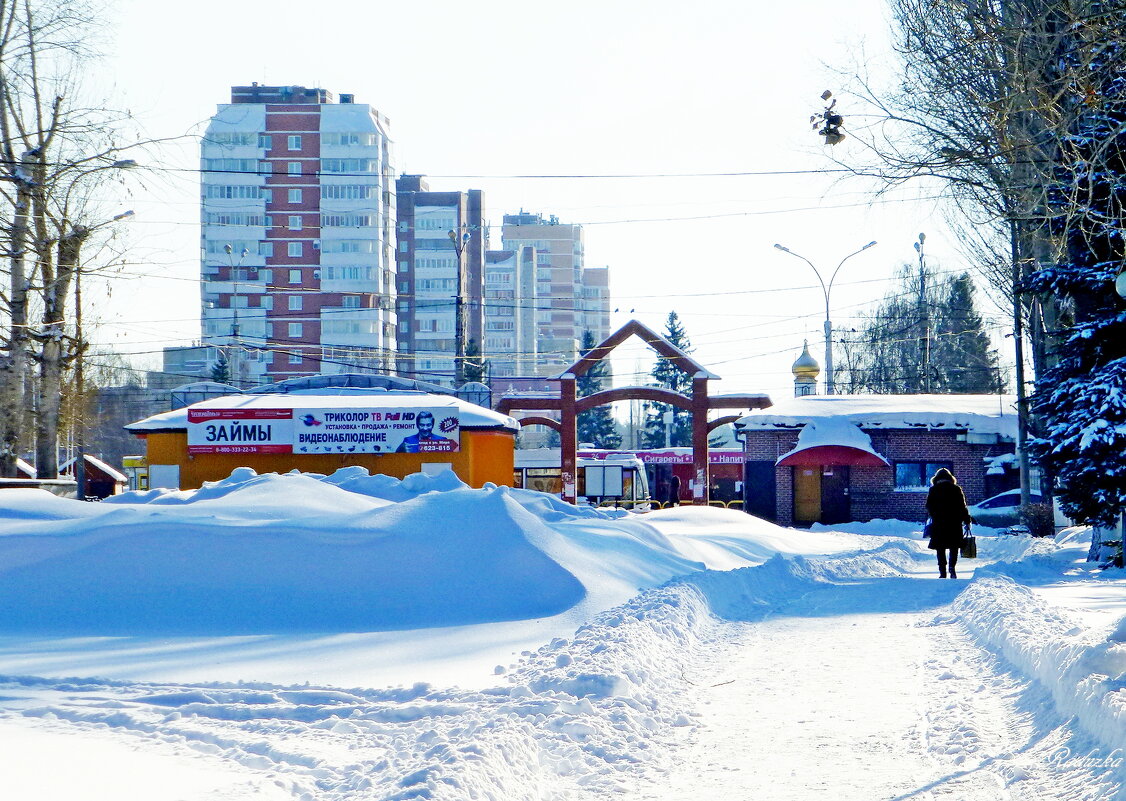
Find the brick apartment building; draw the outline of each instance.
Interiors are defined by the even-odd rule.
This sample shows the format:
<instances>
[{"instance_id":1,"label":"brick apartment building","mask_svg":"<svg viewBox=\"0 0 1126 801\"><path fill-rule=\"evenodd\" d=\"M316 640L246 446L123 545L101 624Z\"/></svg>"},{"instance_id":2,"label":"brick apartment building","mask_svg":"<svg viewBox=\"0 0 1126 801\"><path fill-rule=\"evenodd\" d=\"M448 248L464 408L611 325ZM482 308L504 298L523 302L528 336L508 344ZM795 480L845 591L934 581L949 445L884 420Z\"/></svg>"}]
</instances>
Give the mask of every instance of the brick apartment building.
<instances>
[{"instance_id":1,"label":"brick apartment building","mask_svg":"<svg viewBox=\"0 0 1126 801\"><path fill-rule=\"evenodd\" d=\"M231 87L231 103L219 105L201 142L202 346L228 355L232 384L244 386L321 373L392 371L396 346L395 281L395 189L388 119L370 106L355 103L352 94L335 95L317 87L252 85Z\"/></svg>"}]
</instances>

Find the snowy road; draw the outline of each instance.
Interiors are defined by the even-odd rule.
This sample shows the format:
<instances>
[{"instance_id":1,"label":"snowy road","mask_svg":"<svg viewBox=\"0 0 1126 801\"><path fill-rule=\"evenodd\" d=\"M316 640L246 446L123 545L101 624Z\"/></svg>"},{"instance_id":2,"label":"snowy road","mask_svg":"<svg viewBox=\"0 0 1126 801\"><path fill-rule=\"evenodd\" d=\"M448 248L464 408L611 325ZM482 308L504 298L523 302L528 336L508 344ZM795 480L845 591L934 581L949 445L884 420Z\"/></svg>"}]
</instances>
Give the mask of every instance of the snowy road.
<instances>
[{"instance_id":1,"label":"snowy road","mask_svg":"<svg viewBox=\"0 0 1126 801\"><path fill-rule=\"evenodd\" d=\"M977 646L947 611L949 602L966 583L945 582L920 574L824 588L803 595L763 622L731 622L718 629L711 652L695 676L701 724L672 762L639 788L638 797L647 801L683 801L712 798L794 801L828 797L843 801L905 800L998 801L1093 801L1115 798L1120 785L1104 769L1087 769L1066 756L1099 750L1052 714L1046 691L1009 672L1001 660Z\"/></svg>"}]
</instances>

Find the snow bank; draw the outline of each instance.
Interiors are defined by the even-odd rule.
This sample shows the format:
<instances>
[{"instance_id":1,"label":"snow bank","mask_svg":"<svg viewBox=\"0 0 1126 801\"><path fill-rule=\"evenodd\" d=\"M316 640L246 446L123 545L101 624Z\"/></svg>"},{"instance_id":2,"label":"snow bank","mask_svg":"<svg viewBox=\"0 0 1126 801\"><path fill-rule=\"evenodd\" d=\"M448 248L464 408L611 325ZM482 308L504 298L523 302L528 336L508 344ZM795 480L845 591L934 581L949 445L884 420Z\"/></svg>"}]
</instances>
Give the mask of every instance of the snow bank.
<instances>
[{"instance_id":1,"label":"snow bank","mask_svg":"<svg viewBox=\"0 0 1126 801\"><path fill-rule=\"evenodd\" d=\"M1039 682L1050 692L1059 711L1065 716L1074 716L1086 731L1110 749L1121 748L1126 724L1126 618L1113 631L1084 629L1067 613L1053 606L1009 577L999 575L975 580L954 602L950 619L960 622L988 647L1000 653L1020 671Z\"/></svg>"},{"instance_id":2,"label":"snow bank","mask_svg":"<svg viewBox=\"0 0 1126 801\"><path fill-rule=\"evenodd\" d=\"M543 799L624 796L635 791L638 776L646 766L667 764L686 727L695 725L693 667L727 614L749 615L836 581L895 574L911 565L911 545L897 542L870 553L852 553L826 560L773 558L764 565L729 571L704 571L644 591L573 632L521 657L514 665L498 665L499 685L480 691L442 690L424 684L384 690L236 683L165 685L81 680L3 679L6 695L32 695L45 700L23 710L25 716L83 731L109 731L224 760L254 771L293 798L356 797L458 801L467 798ZM484 493L484 497L510 501L503 493Z\"/></svg>"},{"instance_id":3,"label":"snow bank","mask_svg":"<svg viewBox=\"0 0 1126 801\"><path fill-rule=\"evenodd\" d=\"M227 478L194 491L158 490L128 493L101 504L79 503L35 490L4 491L0 502L0 633L50 635L233 635L373 632L461 626L547 618L583 606L585 618L673 577L712 567L738 567L761 563L777 553L831 553L849 547L837 537L795 533L730 510L699 510L699 518L677 512L648 516L569 505L544 493L498 487L470 490L449 471L433 476L418 474L400 480L349 467L329 476L296 473L259 475L242 467Z\"/></svg>"}]
</instances>

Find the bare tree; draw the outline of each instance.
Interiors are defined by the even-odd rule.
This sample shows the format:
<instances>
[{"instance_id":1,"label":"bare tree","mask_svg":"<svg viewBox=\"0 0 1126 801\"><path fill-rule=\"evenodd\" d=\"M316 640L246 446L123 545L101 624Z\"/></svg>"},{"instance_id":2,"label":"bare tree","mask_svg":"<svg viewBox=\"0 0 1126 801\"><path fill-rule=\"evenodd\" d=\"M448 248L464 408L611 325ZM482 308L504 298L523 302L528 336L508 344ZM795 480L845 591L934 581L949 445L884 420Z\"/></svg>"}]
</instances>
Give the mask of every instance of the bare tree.
<instances>
[{"instance_id":1,"label":"bare tree","mask_svg":"<svg viewBox=\"0 0 1126 801\"><path fill-rule=\"evenodd\" d=\"M1044 311L1017 292L1030 269L1057 256L1057 239L1046 235L1048 217L1065 212L1050 208L1045 195L1058 159L1058 144L1074 116L1073 96L1083 82L1083 64L1067 63L1060 56L1071 48L1076 29L1089 15L1092 0L890 0L896 49L904 74L896 87L886 92L861 74L853 75L856 107L849 118L869 120L864 126L849 131L867 155L845 165L859 174L876 177L888 188L921 178L936 182L946 192L953 221L970 256L1002 309L1020 302L1021 322L1040 332ZM1126 35L1121 26L1110 26L1102 35L1120 38Z\"/></svg>"},{"instance_id":2,"label":"bare tree","mask_svg":"<svg viewBox=\"0 0 1126 801\"><path fill-rule=\"evenodd\" d=\"M1060 162L1061 146L1084 99L1098 94L1099 81L1090 74L1105 48L1126 38L1125 0L890 0L903 78L896 89L885 93L858 74L855 79L857 99L874 122L850 133L870 157L863 163L845 165L858 174L876 177L888 187L923 178L942 185L978 257L984 255L978 270L991 282L993 291L1012 307L1018 404L1018 448L1022 461L1022 497L1028 498L1027 438L1031 423L1026 406L1024 336L1030 331L1035 370L1039 376L1050 363L1047 333L1058 328L1059 298L1051 293L1028 293L1028 276L1058 259L1062 251L1059 217L1076 215L1077 207L1051 202L1048 194Z\"/></svg>"},{"instance_id":3,"label":"bare tree","mask_svg":"<svg viewBox=\"0 0 1126 801\"><path fill-rule=\"evenodd\" d=\"M65 371L79 350L73 336L67 337L71 293L78 270L83 270L82 245L114 219L93 201L94 189L108 180L110 174L133 164L114 137L127 117L95 104L82 105L76 76L80 65L93 55L90 45L98 24L91 6L71 0L0 0L0 134L5 170L0 187L6 206L0 234L8 248L8 282L4 300L6 357L0 367L0 474L13 475L15 458L26 441L27 409L34 409L36 466L40 478L56 478L58 465L57 441ZM34 382L30 368L34 363L39 367Z\"/></svg>"}]
</instances>

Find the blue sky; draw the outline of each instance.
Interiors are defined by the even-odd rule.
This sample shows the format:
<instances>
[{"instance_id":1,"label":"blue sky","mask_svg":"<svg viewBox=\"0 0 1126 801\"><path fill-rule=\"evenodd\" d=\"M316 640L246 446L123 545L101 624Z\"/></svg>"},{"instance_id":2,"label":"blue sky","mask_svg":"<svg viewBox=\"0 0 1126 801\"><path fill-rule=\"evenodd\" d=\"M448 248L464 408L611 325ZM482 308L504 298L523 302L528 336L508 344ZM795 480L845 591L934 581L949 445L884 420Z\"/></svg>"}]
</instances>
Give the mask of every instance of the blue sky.
<instances>
[{"instance_id":1,"label":"blue sky","mask_svg":"<svg viewBox=\"0 0 1126 801\"><path fill-rule=\"evenodd\" d=\"M830 274L840 259L873 239L880 244L846 264L832 292L833 323L848 327L856 312L883 295L896 268L916 258L912 246L921 230L927 233L928 256L938 269L959 269L964 263L946 239L940 214L922 186L871 202L871 187L818 171L834 167L808 123L823 90L843 83L833 72L859 62L887 78L887 25L882 2L757 4L711 0L691 5L676 3L573 2L557 5L504 2L455 3L321 2L313 16L299 3L198 2L188 6L119 0L110 63L114 94L135 113L151 137L176 136L198 128L237 83L300 84L351 93L390 116L398 171L427 174L433 189L483 188L490 222L522 208L585 224L587 264L611 266L616 326L632 317L659 328L670 310L680 313L700 359L724 379L713 391L791 392L790 366L806 338L820 359L824 305L820 288L807 265L771 247L780 241ZM130 224L132 257L146 264L144 280L118 280L97 311L104 324L99 343L139 353L198 338L198 158L194 139L163 146L146 187L124 203L138 212ZM645 380L627 375L652 363L648 356L626 351L614 367L624 384ZM850 138L833 153L846 159L857 143ZM582 178L514 177L574 174Z\"/></svg>"}]
</instances>

